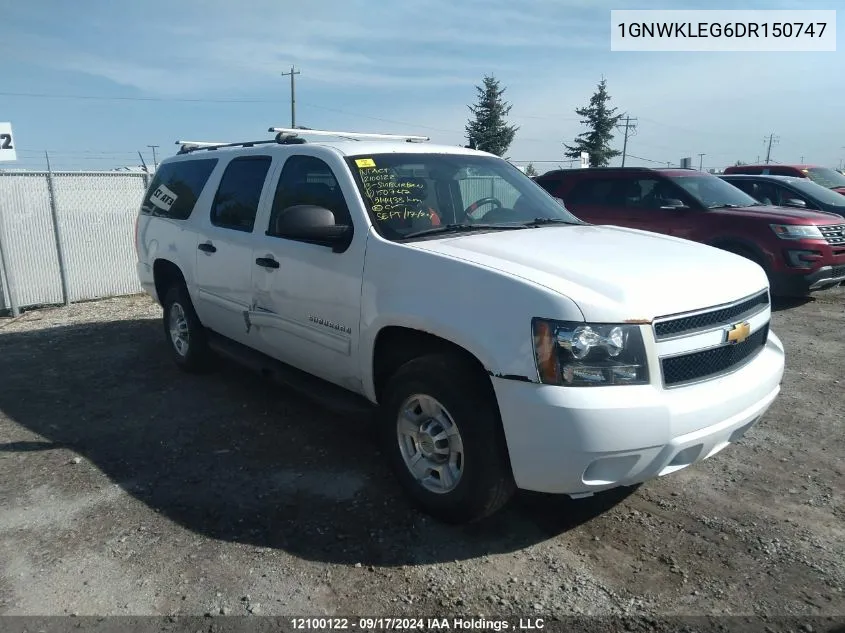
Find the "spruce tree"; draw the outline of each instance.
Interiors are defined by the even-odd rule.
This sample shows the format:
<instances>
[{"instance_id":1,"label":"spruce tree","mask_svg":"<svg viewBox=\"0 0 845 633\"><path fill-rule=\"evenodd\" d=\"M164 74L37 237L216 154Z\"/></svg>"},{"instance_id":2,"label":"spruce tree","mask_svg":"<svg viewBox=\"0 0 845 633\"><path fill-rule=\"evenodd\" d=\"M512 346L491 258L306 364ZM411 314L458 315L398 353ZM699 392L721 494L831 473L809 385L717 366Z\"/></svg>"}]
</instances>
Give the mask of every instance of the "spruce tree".
<instances>
[{"instance_id":1,"label":"spruce tree","mask_svg":"<svg viewBox=\"0 0 845 633\"><path fill-rule=\"evenodd\" d=\"M482 86L476 86L478 99L475 105L468 106L473 116L465 126L469 147L494 154L501 157L505 154L512 142L518 127L507 123L506 118L513 106L503 100L504 88L500 87L500 82L491 75L484 77Z\"/></svg>"},{"instance_id":2,"label":"spruce tree","mask_svg":"<svg viewBox=\"0 0 845 633\"><path fill-rule=\"evenodd\" d=\"M591 98L589 105L575 110L576 114L582 117L581 123L589 129L578 135L571 146L564 143L567 151L565 156L576 159L580 158L581 152L588 152L590 156L590 167L603 167L608 165L611 159L622 154L617 150L611 149L610 144L614 137L613 131L624 114L617 114L617 108L610 108L608 104L610 97L606 88L606 79L602 78L596 91Z\"/></svg>"}]
</instances>

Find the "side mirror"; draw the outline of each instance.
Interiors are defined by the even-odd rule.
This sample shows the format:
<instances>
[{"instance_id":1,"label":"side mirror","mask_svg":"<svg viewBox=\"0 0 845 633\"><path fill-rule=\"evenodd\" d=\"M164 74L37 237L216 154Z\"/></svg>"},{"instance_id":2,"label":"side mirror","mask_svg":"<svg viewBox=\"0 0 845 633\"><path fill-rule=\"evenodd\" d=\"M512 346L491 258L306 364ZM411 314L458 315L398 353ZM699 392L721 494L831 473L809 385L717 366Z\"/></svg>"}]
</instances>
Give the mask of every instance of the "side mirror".
<instances>
[{"instance_id":1,"label":"side mirror","mask_svg":"<svg viewBox=\"0 0 845 633\"><path fill-rule=\"evenodd\" d=\"M801 199L789 199L785 201L785 206L791 207L802 208L806 208L807 206L806 202Z\"/></svg>"},{"instance_id":2,"label":"side mirror","mask_svg":"<svg viewBox=\"0 0 845 633\"><path fill-rule=\"evenodd\" d=\"M566 208L563 199L562 199L558 197L554 197L555 201L561 206L565 208Z\"/></svg>"},{"instance_id":3,"label":"side mirror","mask_svg":"<svg viewBox=\"0 0 845 633\"><path fill-rule=\"evenodd\" d=\"M681 210L688 209L687 205L682 201L678 199L668 199L661 205L660 209L665 210Z\"/></svg>"},{"instance_id":4,"label":"side mirror","mask_svg":"<svg viewBox=\"0 0 845 633\"><path fill-rule=\"evenodd\" d=\"M267 231L266 235L331 247L334 252L343 252L349 246L352 236L352 225L336 225L334 213L326 208L314 205L296 205L285 209L278 214L271 229Z\"/></svg>"}]
</instances>

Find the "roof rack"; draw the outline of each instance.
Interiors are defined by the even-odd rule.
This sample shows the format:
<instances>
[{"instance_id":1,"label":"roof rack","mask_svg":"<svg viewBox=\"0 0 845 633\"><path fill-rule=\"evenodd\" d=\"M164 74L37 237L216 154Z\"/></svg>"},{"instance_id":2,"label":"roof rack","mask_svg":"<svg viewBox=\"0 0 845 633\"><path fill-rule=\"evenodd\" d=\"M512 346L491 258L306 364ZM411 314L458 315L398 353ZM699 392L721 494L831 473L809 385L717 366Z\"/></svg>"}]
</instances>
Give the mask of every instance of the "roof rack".
<instances>
[{"instance_id":1,"label":"roof rack","mask_svg":"<svg viewBox=\"0 0 845 633\"><path fill-rule=\"evenodd\" d=\"M276 143L281 142L278 138L270 140L262 139L264 140L236 142L217 142L195 141L177 140L176 144L181 146L177 154L183 154L199 150L215 150L219 148L236 147L251 147L255 145Z\"/></svg>"},{"instance_id":2,"label":"roof rack","mask_svg":"<svg viewBox=\"0 0 845 633\"><path fill-rule=\"evenodd\" d=\"M277 133L277 139L283 138L298 137L303 135L324 136L328 136L358 140L363 139L404 141L409 142L420 142L429 141L431 137L416 135L402 135L350 132L348 131L339 131L319 130L304 128L290 128L272 127L267 131Z\"/></svg>"}]
</instances>

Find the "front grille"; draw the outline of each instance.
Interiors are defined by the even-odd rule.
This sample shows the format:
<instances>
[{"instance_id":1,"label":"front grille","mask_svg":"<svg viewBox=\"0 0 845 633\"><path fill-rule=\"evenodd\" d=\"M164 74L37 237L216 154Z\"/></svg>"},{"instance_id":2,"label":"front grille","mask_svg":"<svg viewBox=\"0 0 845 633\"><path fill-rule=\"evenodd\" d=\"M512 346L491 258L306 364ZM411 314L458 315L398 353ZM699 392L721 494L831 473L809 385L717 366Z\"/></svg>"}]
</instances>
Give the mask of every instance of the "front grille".
<instances>
[{"instance_id":1,"label":"front grille","mask_svg":"<svg viewBox=\"0 0 845 633\"><path fill-rule=\"evenodd\" d=\"M766 325L750 336L744 342L661 359L661 363L664 385L668 387L714 378L719 375L734 371L751 360L762 350L766 343L770 325Z\"/></svg>"},{"instance_id":2,"label":"front grille","mask_svg":"<svg viewBox=\"0 0 845 633\"><path fill-rule=\"evenodd\" d=\"M845 245L845 224L840 225L818 226L819 229L828 243L835 245Z\"/></svg>"},{"instance_id":3,"label":"front grille","mask_svg":"<svg viewBox=\"0 0 845 633\"><path fill-rule=\"evenodd\" d=\"M845 265L836 266L832 267L831 272L830 278L836 278L840 277L845 276Z\"/></svg>"},{"instance_id":4,"label":"front grille","mask_svg":"<svg viewBox=\"0 0 845 633\"><path fill-rule=\"evenodd\" d=\"M659 321L654 324L655 339L659 340L719 326L746 316L757 313L769 305L768 291L763 291L752 297L735 304L697 314Z\"/></svg>"}]
</instances>

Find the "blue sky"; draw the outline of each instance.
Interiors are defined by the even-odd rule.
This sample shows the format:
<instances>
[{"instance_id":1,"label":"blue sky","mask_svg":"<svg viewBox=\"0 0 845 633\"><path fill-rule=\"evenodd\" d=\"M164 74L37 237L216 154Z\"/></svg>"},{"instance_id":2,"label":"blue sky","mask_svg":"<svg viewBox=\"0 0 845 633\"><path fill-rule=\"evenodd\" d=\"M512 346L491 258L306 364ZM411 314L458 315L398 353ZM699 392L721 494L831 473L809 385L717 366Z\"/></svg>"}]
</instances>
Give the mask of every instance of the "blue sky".
<instances>
[{"instance_id":1,"label":"blue sky","mask_svg":"<svg viewBox=\"0 0 845 633\"><path fill-rule=\"evenodd\" d=\"M806 3L746 0L742 2L555 0L405 0L381 4L357 0L125 1L0 0L3 35L0 39L0 120L13 122L21 167L42 168L44 149L50 150L54 169L108 168L138 162L138 149L151 162L150 144L158 144L160 156L174 153L176 138L220 141L265 138L267 126L290 124L289 80L279 75L294 63L303 73L297 77L297 124L318 128L427 134L440 143L463 144L468 105L484 73L494 73L507 88L506 97L513 105L510 120L521 127L508 155L515 161L536 161L541 171L563 160L563 145L582 130L573 109L586 103L604 74L614 105L640 119L637 133L629 142L629 154L653 161L675 161L704 152L704 167L719 167L765 155L763 137L772 132L780 137L771 157L780 162L812 162L837 167L845 156L845 84L840 80L845 57L840 36L836 53L635 53L610 51L610 9L795 8ZM841 2L826 0L800 8L836 9ZM70 95L95 98L51 98L25 95ZM629 158L629 164L656 164Z\"/></svg>"}]
</instances>

